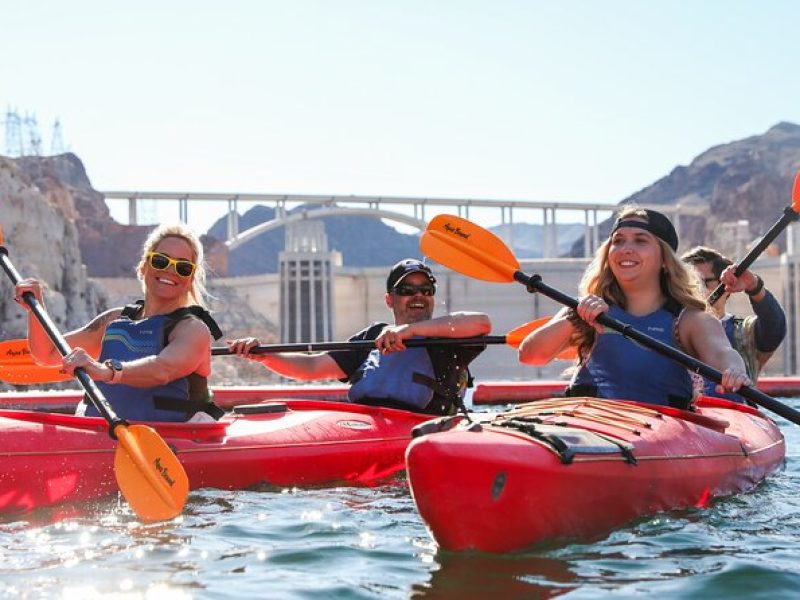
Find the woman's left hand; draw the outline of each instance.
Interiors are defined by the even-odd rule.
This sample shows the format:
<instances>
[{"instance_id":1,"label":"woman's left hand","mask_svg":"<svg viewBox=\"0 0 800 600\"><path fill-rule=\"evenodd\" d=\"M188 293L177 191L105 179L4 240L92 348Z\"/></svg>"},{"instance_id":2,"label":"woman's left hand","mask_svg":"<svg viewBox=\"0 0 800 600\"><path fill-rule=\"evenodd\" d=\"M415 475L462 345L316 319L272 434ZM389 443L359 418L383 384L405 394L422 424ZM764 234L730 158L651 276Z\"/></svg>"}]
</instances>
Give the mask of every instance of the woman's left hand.
<instances>
[{"instance_id":1,"label":"woman's left hand","mask_svg":"<svg viewBox=\"0 0 800 600\"><path fill-rule=\"evenodd\" d=\"M603 333L604 327L596 321L601 315L607 313L609 309L608 304L601 297L591 294L580 298L576 310L578 316L595 329L599 333Z\"/></svg>"},{"instance_id":2,"label":"woman's left hand","mask_svg":"<svg viewBox=\"0 0 800 600\"><path fill-rule=\"evenodd\" d=\"M722 382L716 386L717 393L737 392L742 386L751 386L752 383L746 372L736 369L729 368L722 372Z\"/></svg>"}]
</instances>

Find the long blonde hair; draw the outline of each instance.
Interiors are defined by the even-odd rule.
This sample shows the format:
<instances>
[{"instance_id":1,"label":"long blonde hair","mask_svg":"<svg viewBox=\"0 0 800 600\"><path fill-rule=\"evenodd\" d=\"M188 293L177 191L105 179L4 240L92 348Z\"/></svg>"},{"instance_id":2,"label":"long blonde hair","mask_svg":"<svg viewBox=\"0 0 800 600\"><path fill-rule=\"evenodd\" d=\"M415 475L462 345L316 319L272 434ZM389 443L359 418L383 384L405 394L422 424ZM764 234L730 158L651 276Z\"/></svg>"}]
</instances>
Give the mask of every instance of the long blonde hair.
<instances>
[{"instance_id":1,"label":"long blonde hair","mask_svg":"<svg viewBox=\"0 0 800 600\"><path fill-rule=\"evenodd\" d=\"M188 295L191 302L204 308L208 308L206 300L208 293L205 285L207 272L205 267L203 247L197 235L185 224L179 222L175 223L162 224L152 231L144 243L141 260L137 268L137 273L142 281L143 292L147 292L144 288L144 282L141 276L147 260L147 255L155 250L159 243L165 239L171 237L183 240L192 248L193 259L197 266L192 276L192 284L189 290Z\"/></svg>"},{"instance_id":2,"label":"long blonde hair","mask_svg":"<svg viewBox=\"0 0 800 600\"><path fill-rule=\"evenodd\" d=\"M665 241L656 237L662 251L663 267L660 277L661 292L667 299L671 299L686 308L706 311L707 307L704 301L698 277L694 269L688 268ZM592 261L585 271L579 285L580 295L594 294L604 299L609 305L614 304L625 309L628 301L610 269L608 258L612 238L611 234L598 248ZM578 317L575 312L571 310L570 319L577 330L570 343L577 347L581 363L587 356L595 341L595 330ZM635 205L626 205L619 210L618 219L638 218L648 222L648 215L643 209Z\"/></svg>"}]
</instances>

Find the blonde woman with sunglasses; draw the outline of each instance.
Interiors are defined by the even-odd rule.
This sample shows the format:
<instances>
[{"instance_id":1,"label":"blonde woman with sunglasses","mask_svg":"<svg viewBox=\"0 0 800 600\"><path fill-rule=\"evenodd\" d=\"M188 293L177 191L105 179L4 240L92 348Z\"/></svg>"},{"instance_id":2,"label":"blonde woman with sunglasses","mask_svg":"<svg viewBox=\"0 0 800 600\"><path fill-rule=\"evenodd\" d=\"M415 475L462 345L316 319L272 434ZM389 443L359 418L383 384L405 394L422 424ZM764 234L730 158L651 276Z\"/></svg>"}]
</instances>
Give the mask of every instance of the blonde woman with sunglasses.
<instances>
[{"instance_id":1,"label":"blonde woman with sunglasses","mask_svg":"<svg viewBox=\"0 0 800 600\"><path fill-rule=\"evenodd\" d=\"M106 311L81 328L66 334L66 340L74 350L62 358L37 320L30 314L28 321L29 343L32 354L40 364L61 365L69 375L80 366L95 380L121 418L139 421L199 421L219 418L223 412L211 402L207 382L210 371L210 348L213 338L222 337L218 327L205 308L205 275L202 246L196 235L183 224L169 224L156 228L146 240L137 270L144 298L136 303ZM16 286L16 299L30 292L43 304L41 283L34 279L25 279ZM97 416L94 407L84 402L78 407L78 415Z\"/></svg>"}]
</instances>

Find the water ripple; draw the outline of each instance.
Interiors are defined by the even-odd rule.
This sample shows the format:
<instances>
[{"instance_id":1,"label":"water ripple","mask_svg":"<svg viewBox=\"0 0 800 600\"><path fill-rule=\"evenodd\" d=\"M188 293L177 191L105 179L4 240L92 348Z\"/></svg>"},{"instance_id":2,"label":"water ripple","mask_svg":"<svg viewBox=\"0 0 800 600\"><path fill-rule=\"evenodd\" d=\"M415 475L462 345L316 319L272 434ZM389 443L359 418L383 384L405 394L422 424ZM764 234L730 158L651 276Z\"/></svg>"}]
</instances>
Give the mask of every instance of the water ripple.
<instances>
[{"instance_id":1,"label":"water ripple","mask_svg":"<svg viewBox=\"0 0 800 600\"><path fill-rule=\"evenodd\" d=\"M785 469L749 493L716 501L709 508L674 511L639 520L595 540L539 546L533 551L501 556L439 552L417 515L403 479L376 488L282 489L267 487L244 491L199 490L191 493L184 516L169 524L139 525L125 505L114 498L89 505L71 506L0 520L0 594L3 598L114 599L338 598L343 599L409 598L430 600L504 598L623 598L646 595L674 598L724 597L729 598L794 597L800 589L798 540L800 536L800 428L782 422L790 454ZM480 515L463 514L453 518L480 519Z\"/></svg>"}]
</instances>

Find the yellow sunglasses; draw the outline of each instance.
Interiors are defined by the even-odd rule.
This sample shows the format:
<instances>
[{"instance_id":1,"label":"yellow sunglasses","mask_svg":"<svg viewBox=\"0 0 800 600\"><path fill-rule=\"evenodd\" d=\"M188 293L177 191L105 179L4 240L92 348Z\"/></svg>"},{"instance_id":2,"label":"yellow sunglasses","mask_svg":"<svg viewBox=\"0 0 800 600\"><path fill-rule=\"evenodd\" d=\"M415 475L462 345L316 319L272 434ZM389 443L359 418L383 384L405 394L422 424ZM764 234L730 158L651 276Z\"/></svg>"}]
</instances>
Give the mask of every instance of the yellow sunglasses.
<instances>
[{"instance_id":1,"label":"yellow sunglasses","mask_svg":"<svg viewBox=\"0 0 800 600\"><path fill-rule=\"evenodd\" d=\"M150 266L157 270L165 270L172 266L177 274L182 277L190 277L194 272L197 266L195 263L184 259L175 259L159 252L151 252L146 255Z\"/></svg>"}]
</instances>

